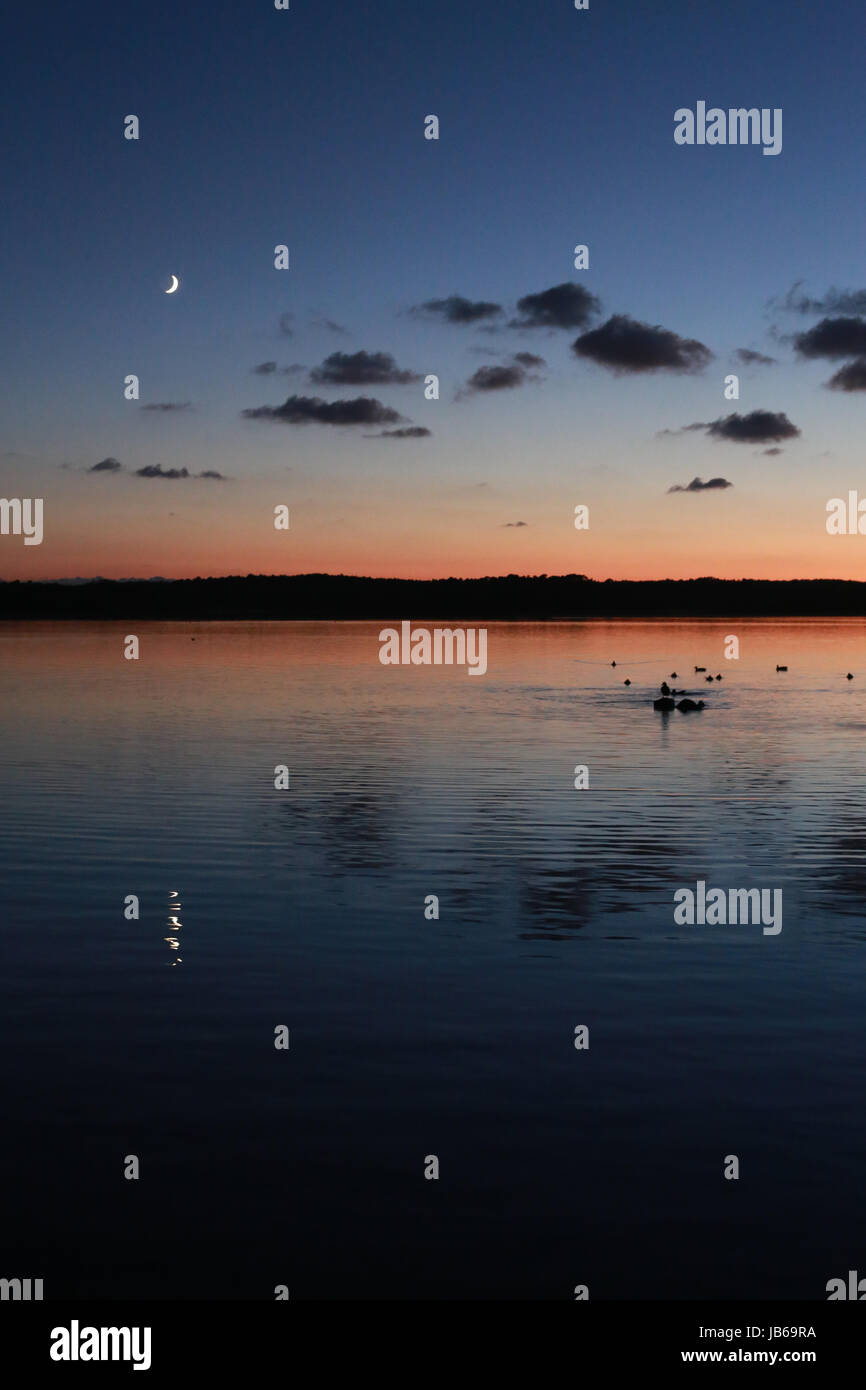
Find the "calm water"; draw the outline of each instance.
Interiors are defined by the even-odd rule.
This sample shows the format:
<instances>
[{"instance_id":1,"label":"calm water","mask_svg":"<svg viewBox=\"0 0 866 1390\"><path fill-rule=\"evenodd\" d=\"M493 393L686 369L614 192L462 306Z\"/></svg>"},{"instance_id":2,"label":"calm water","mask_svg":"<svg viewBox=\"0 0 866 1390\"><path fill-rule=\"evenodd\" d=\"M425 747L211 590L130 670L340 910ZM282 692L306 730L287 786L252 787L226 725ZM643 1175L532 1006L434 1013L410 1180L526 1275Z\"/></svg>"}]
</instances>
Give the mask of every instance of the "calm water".
<instances>
[{"instance_id":1,"label":"calm water","mask_svg":"<svg viewBox=\"0 0 866 1390\"><path fill-rule=\"evenodd\" d=\"M45 1279L45 1297L269 1298L284 1283L294 1299L567 1299L584 1282L592 1298L825 1297L826 1280L866 1266L864 1067L866 625L856 620L713 623L490 624L487 676L452 668L383 668L377 660L379 624L136 624L142 659L123 661L121 624L0 625L3 794L0 803L0 1005L4 1019L1 1274ZM672 893L702 878L712 886L783 888L784 928L675 926ZM669 673L709 702L702 714L659 716L649 702ZM740 635L741 660L723 660L725 634ZM123 1179L125 1155L140 1157L140 1181ZM573 1049L575 1025L590 1026L590 1050ZM290 790L274 791L274 767L290 766ZM589 765L590 789L574 790L574 765ZM140 896L140 921L124 920L126 895ZM740 1181L722 1177L727 1154L740 1157ZM426 895L440 896L440 920L424 920ZM288 1053L272 1046L278 1024L292 1033ZM422 1176L428 1154L440 1158L439 1182ZM695 663L725 676L707 686Z\"/></svg>"}]
</instances>

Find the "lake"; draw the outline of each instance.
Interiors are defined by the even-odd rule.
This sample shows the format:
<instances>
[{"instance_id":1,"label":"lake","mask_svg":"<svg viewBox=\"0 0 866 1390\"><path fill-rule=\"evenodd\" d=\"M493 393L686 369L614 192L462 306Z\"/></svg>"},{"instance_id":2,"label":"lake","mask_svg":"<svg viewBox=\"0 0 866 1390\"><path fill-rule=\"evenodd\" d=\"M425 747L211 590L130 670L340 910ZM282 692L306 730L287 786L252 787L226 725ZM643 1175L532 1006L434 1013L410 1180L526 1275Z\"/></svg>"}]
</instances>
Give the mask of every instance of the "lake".
<instances>
[{"instance_id":1,"label":"lake","mask_svg":"<svg viewBox=\"0 0 866 1390\"><path fill-rule=\"evenodd\" d=\"M45 1297L272 1299L279 1283L296 1299L567 1299L583 1283L594 1299L825 1298L826 1281L866 1267L864 970L866 863L864 622L853 619L488 624L487 670L380 665L379 623L0 623L2 1016L2 1275L45 1279ZM784 928L775 936L756 925L676 925L674 892L697 885L783 890ZM707 701L700 713L659 715L650 702L675 670L675 685ZM123 637L139 636L140 659L123 659ZM740 659L724 658L727 635L739 637ZM128 1155L141 1165L137 1182L123 1177ZM289 788L274 788L277 766L289 768ZM589 787L575 790L575 767L587 767ZM729 1155L739 1158L739 1179L724 1178ZM278 1027L289 1029L289 1049L274 1048ZM439 1180L423 1176L435 1154Z\"/></svg>"}]
</instances>

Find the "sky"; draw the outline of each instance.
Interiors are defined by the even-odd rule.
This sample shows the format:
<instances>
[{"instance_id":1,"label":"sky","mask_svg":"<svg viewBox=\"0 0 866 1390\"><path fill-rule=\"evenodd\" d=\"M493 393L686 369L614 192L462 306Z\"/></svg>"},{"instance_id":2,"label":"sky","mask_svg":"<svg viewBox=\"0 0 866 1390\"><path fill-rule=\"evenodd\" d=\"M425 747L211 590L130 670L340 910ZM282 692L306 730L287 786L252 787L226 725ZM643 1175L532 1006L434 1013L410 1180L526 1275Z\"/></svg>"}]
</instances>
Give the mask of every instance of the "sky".
<instances>
[{"instance_id":1,"label":"sky","mask_svg":"<svg viewBox=\"0 0 866 1390\"><path fill-rule=\"evenodd\" d=\"M170 7L151 3L62 5L51 2L5 21L2 116L6 203L0 237L5 274L0 395L0 497L44 499L43 544L0 534L0 578L136 577L319 572L415 577L580 573L596 578L865 577L864 537L827 535L827 501L866 486L860 446L866 391L862 56L866 27L862 7L849 3L594 0L581 12L569 0L441 2L302 0ZM782 152L768 157L759 145L677 145L674 112L696 106L782 110ZM274 529L274 507L289 507L289 530ZM574 268L574 246L588 246L589 268ZM588 507L588 529L574 529L574 506ZM139 117L139 139L124 138L126 116ZM739 376L739 399L725 399L725 378ZM124 399L127 376L139 377L139 399ZM289 247L289 269L274 268L278 245ZM438 116L439 139L425 139L427 116ZM439 399L424 398L429 375L439 377Z\"/></svg>"}]
</instances>

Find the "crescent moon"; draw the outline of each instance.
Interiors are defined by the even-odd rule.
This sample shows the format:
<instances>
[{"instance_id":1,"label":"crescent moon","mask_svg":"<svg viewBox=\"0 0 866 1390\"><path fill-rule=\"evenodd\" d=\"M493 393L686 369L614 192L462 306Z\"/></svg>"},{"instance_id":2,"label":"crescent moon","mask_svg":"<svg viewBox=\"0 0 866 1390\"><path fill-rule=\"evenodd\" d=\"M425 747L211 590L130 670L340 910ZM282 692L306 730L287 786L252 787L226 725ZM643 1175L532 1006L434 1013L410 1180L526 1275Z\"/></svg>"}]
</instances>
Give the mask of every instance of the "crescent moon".
<instances>
[{"instance_id":1,"label":"crescent moon","mask_svg":"<svg viewBox=\"0 0 866 1390\"><path fill-rule=\"evenodd\" d=\"M165 292L166 294L170 294L174 293L177 289L179 285L179 281L176 275L172 275L172 285Z\"/></svg>"}]
</instances>

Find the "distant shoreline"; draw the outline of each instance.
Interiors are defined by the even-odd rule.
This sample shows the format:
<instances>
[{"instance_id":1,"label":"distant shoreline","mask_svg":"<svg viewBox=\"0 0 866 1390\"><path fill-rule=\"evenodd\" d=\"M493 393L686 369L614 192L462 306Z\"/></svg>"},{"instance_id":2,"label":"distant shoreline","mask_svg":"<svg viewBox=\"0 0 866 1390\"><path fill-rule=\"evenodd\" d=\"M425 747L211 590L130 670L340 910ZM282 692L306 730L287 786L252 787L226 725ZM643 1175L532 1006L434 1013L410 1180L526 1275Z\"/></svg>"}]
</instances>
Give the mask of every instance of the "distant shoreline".
<instances>
[{"instance_id":1,"label":"distant shoreline","mask_svg":"<svg viewBox=\"0 0 866 1390\"><path fill-rule=\"evenodd\" d=\"M170 580L99 580L79 582L0 581L0 620L124 619L193 621L442 619L468 621L706 618L710 619L842 617L866 617L866 582L853 580L724 580L709 578L682 580L592 580L580 575L550 576L503 576L475 579L408 580L317 574Z\"/></svg>"}]
</instances>

